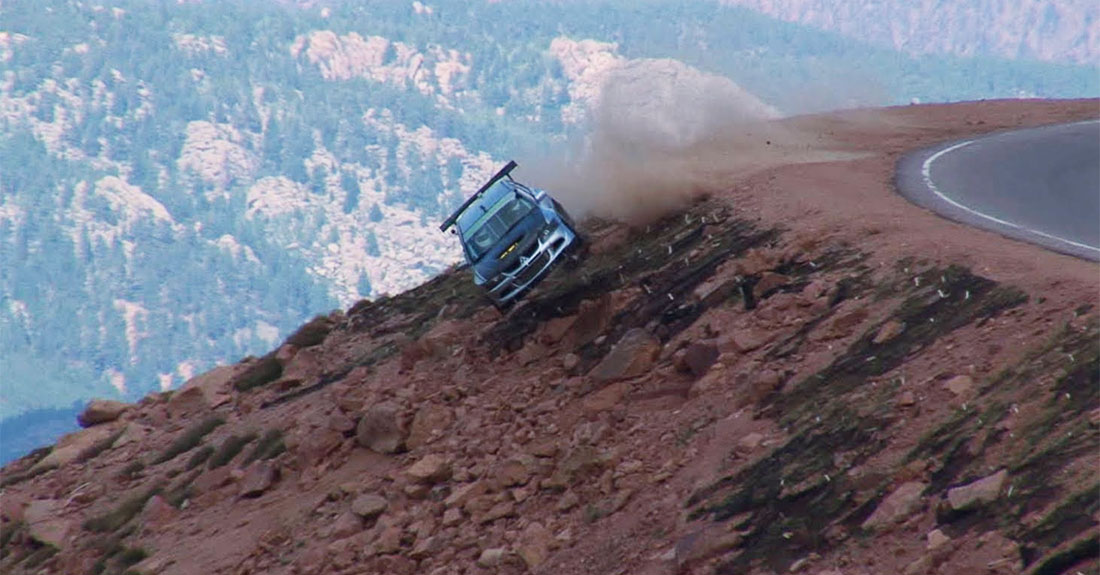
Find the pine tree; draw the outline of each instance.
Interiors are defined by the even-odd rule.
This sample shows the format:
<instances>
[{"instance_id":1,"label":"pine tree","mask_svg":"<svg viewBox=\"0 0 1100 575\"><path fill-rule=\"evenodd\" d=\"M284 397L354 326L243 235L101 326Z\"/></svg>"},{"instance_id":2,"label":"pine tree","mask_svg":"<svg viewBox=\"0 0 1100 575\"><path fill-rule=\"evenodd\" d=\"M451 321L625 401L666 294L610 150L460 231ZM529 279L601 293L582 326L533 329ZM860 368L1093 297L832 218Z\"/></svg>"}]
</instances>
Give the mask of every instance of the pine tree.
<instances>
[{"instance_id":1,"label":"pine tree","mask_svg":"<svg viewBox=\"0 0 1100 575\"><path fill-rule=\"evenodd\" d=\"M367 298L371 296L372 288L368 275L366 273L362 273L359 277L357 284L357 292L361 298Z\"/></svg>"}]
</instances>

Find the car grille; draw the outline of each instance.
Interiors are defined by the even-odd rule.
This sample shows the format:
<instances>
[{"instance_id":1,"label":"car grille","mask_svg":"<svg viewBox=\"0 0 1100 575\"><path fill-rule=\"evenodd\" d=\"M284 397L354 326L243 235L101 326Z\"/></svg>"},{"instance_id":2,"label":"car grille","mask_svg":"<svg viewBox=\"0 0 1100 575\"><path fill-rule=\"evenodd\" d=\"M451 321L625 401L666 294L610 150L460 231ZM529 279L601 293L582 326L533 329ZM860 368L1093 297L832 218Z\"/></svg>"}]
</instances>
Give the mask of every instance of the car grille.
<instances>
[{"instance_id":1,"label":"car grille","mask_svg":"<svg viewBox=\"0 0 1100 575\"><path fill-rule=\"evenodd\" d=\"M524 285L533 280L544 267L550 262L551 252L547 250L539 254L529 261L525 268L520 271L516 276L513 284L520 285Z\"/></svg>"}]
</instances>

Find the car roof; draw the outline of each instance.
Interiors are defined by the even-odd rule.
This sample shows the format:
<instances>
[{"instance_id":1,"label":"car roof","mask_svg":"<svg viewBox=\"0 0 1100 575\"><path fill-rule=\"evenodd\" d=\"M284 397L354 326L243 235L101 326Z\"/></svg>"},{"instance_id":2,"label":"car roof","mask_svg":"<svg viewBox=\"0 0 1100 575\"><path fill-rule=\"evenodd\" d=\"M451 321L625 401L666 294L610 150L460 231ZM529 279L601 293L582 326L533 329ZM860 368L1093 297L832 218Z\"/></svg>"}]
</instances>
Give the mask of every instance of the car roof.
<instances>
[{"instance_id":1,"label":"car roof","mask_svg":"<svg viewBox=\"0 0 1100 575\"><path fill-rule=\"evenodd\" d=\"M457 224L461 233L465 233L493 206L504 197L514 191L515 187L510 179L504 178L496 182L484 191L478 199L470 204L467 208L460 213L457 219Z\"/></svg>"}]
</instances>

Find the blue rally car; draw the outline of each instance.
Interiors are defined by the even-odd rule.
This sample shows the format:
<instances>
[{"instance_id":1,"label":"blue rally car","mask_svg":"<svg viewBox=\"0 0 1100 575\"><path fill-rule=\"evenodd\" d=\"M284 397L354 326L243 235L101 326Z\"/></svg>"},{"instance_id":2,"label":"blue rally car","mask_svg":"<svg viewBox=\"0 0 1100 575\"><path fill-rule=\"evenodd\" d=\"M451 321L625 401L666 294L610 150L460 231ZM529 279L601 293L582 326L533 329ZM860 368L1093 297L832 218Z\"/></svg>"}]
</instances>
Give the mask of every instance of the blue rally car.
<instances>
[{"instance_id":1,"label":"blue rally car","mask_svg":"<svg viewBox=\"0 0 1100 575\"><path fill-rule=\"evenodd\" d=\"M468 265L472 268L475 283L485 289L490 299L499 310L507 308L545 277L556 263L567 257L581 245L581 239L572 220L560 204L543 190L526 186L514 180L510 174L517 164L512 160L441 224L441 231L452 230L460 239Z\"/></svg>"}]
</instances>

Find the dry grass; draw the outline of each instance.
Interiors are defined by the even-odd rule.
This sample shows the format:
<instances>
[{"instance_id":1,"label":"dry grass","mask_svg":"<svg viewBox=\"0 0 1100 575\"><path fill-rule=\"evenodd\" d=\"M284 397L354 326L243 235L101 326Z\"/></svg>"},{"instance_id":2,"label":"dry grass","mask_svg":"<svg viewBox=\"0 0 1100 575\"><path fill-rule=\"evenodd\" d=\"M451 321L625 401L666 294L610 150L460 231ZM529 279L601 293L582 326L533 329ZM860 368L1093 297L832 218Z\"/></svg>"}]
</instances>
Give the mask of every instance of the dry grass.
<instances>
[{"instance_id":1,"label":"dry grass","mask_svg":"<svg viewBox=\"0 0 1100 575\"><path fill-rule=\"evenodd\" d=\"M201 443L202 438L221 425L225 423L224 417L216 416L212 416L185 430L164 452L162 452L153 462L159 464L170 460L179 455L197 447Z\"/></svg>"}]
</instances>

